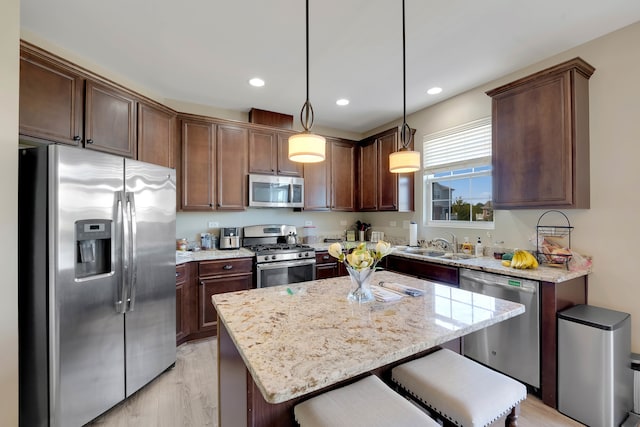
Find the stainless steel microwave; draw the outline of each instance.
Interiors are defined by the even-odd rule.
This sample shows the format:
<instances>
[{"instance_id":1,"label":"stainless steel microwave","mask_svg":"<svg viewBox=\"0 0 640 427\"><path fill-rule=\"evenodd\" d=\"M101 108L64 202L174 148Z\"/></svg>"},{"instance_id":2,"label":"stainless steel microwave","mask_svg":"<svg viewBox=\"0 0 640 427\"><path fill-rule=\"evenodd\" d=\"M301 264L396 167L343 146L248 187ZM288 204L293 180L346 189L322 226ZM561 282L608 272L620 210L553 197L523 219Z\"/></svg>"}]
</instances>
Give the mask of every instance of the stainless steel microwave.
<instances>
[{"instance_id":1,"label":"stainless steel microwave","mask_svg":"<svg viewBox=\"0 0 640 427\"><path fill-rule=\"evenodd\" d=\"M302 208L304 204L304 178L264 175L249 174L249 206L254 207L281 207Z\"/></svg>"}]
</instances>

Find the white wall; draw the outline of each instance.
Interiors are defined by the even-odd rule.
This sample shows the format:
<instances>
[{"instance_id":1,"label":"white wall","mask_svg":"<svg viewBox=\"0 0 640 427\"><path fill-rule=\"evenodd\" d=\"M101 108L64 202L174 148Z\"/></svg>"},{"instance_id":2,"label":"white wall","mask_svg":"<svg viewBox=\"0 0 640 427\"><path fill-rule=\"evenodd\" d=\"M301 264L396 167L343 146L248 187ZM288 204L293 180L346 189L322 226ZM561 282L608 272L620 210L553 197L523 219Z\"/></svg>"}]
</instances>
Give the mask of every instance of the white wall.
<instances>
[{"instance_id":1,"label":"white wall","mask_svg":"<svg viewBox=\"0 0 640 427\"><path fill-rule=\"evenodd\" d=\"M18 335L17 272L17 199L18 165L17 158L18 136L19 61L19 0L4 0L0 17L0 191L4 206L0 211L0 241L4 242L0 266L2 273L0 310L0 426L18 426Z\"/></svg>"}]
</instances>

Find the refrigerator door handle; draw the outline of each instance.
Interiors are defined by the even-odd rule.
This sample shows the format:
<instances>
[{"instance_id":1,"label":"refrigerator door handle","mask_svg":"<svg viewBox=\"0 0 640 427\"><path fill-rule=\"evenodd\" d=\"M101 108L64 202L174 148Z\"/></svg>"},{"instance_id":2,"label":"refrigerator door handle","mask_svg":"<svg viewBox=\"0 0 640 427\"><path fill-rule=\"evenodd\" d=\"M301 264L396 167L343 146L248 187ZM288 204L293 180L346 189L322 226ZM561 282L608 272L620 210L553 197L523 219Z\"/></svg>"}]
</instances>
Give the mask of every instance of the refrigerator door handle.
<instances>
[{"instance_id":1,"label":"refrigerator door handle","mask_svg":"<svg viewBox=\"0 0 640 427\"><path fill-rule=\"evenodd\" d=\"M121 254L123 245L124 215L123 196L122 192L115 192L115 217L116 223L114 228L115 252L117 254ZM116 273L116 277L120 279L116 281L117 284L116 289L115 308L117 313L124 313L126 310L125 297L126 299L126 281L122 271L123 262L122 258L115 257L118 261L115 269Z\"/></svg>"},{"instance_id":2,"label":"refrigerator door handle","mask_svg":"<svg viewBox=\"0 0 640 427\"><path fill-rule=\"evenodd\" d=\"M133 192L126 192L126 198L129 230L128 249L130 255L129 260L129 279L128 283L129 287L128 291L129 293L127 311L133 311L134 309L136 292L137 272L137 266L138 262L137 257L137 224L136 217L135 196Z\"/></svg>"}]
</instances>

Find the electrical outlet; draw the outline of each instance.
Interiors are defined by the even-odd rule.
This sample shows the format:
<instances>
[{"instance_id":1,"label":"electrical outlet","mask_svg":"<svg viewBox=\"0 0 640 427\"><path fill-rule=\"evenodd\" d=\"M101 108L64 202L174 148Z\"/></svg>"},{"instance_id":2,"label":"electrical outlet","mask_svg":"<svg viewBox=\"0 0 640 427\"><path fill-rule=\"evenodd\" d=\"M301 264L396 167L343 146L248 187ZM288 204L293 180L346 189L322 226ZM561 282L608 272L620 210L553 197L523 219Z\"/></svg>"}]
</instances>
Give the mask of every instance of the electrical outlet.
<instances>
[{"instance_id":1,"label":"electrical outlet","mask_svg":"<svg viewBox=\"0 0 640 427\"><path fill-rule=\"evenodd\" d=\"M340 220L340 226L347 226L347 221L345 220Z\"/></svg>"},{"instance_id":2,"label":"electrical outlet","mask_svg":"<svg viewBox=\"0 0 640 427\"><path fill-rule=\"evenodd\" d=\"M389 223L390 227L397 227L397 222L395 221L390 221Z\"/></svg>"},{"instance_id":3,"label":"electrical outlet","mask_svg":"<svg viewBox=\"0 0 640 427\"><path fill-rule=\"evenodd\" d=\"M304 226L312 226L312 221L305 221L304 224Z\"/></svg>"},{"instance_id":4,"label":"electrical outlet","mask_svg":"<svg viewBox=\"0 0 640 427\"><path fill-rule=\"evenodd\" d=\"M218 222L210 221L208 223L208 228L217 228L219 227L219 223Z\"/></svg>"}]
</instances>

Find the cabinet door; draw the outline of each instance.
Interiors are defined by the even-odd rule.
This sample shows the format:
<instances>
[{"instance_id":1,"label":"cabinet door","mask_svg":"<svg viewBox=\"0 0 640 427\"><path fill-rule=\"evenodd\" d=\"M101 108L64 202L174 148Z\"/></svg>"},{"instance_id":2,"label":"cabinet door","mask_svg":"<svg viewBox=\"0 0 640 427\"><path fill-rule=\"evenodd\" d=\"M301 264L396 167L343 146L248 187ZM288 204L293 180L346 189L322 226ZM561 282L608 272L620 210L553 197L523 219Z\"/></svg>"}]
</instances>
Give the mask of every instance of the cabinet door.
<instances>
[{"instance_id":1,"label":"cabinet door","mask_svg":"<svg viewBox=\"0 0 640 427\"><path fill-rule=\"evenodd\" d=\"M386 258L386 267L388 270L410 275L423 279L430 280L440 283L457 286L459 283L458 268L450 266L411 259L391 255Z\"/></svg>"},{"instance_id":2,"label":"cabinet door","mask_svg":"<svg viewBox=\"0 0 640 427\"><path fill-rule=\"evenodd\" d=\"M248 132L246 128L228 125L218 125L216 134L217 156L217 194L218 198L217 209L222 210L244 210L247 203L246 190L248 185L247 174L248 140Z\"/></svg>"},{"instance_id":3,"label":"cabinet door","mask_svg":"<svg viewBox=\"0 0 640 427\"><path fill-rule=\"evenodd\" d=\"M277 137L275 132L251 129L249 132L249 173L275 175L277 171Z\"/></svg>"},{"instance_id":4,"label":"cabinet door","mask_svg":"<svg viewBox=\"0 0 640 427\"><path fill-rule=\"evenodd\" d=\"M199 332L208 331L215 331L217 324L217 313L212 303L211 296L216 294L250 289L252 280L252 274L245 274L234 276L222 276L200 279L199 288L199 302L198 325Z\"/></svg>"},{"instance_id":5,"label":"cabinet door","mask_svg":"<svg viewBox=\"0 0 640 427\"><path fill-rule=\"evenodd\" d=\"M492 134L493 204L495 209L540 208L589 208L590 199L589 186L589 132L588 79L595 69L580 59L576 58L567 62L487 92L492 98Z\"/></svg>"},{"instance_id":6,"label":"cabinet door","mask_svg":"<svg viewBox=\"0 0 640 427\"><path fill-rule=\"evenodd\" d=\"M359 190L358 191L358 211L374 211L378 210L378 176L379 172L378 145L377 139L372 139L361 144L358 148L359 152L358 161Z\"/></svg>"},{"instance_id":7,"label":"cabinet door","mask_svg":"<svg viewBox=\"0 0 640 427\"><path fill-rule=\"evenodd\" d=\"M332 154L331 147L331 143L327 142L326 149L326 159L324 162L312 163L307 163L303 165L304 188L304 210L315 211L325 211L330 209L331 195L331 158Z\"/></svg>"},{"instance_id":8,"label":"cabinet door","mask_svg":"<svg viewBox=\"0 0 640 427\"><path fill-rule=\"evenodd\" d=\"M188 264L184 264L176 266L176 341L178 345L182 343L190 333L190 322L189 315L191 310L189 286L190 278Z\"/></svg>"},{"instance_id":9,"label":"cabinet door","mask_svg":"<svg viewBox=\"0 0 640 427\"><path fill-rule=\"evenodd\" d=\"M277 174L279 175L301 177L303 176L303 164L289 160L288 155L288 139L291 134L285 133L278 133L277 138L277 153L278 159L277 163L278 167Z\"/></svg>"},{"instance_id":10,"label":"cabinet door","mask_svg":"<svg viewBox=\"0 0 640 427\"><path fill-rule=\"evenodd\" d=\"M191 210L202 211L213 210L215 197L213 181L214 177L215 153L213 135L213 125L209 123L199 122L183 121L182 126L182 195L181 206L183 210Z\"/></svg>"},{"instance_id":11,"label":"cabinet door","mask_svg":"<svg viewBox=\"0 0 640 427\"><path fill-rule=\"evenodd\" d=\"M355 146L351 143L339 141L334 141L332 145L331 168L332 210L341 211L355 211L355 181L354 177L355 155Z\"/></svg>"},{"instance_id":12,"label":"cabinet door","mask_svg":"<svg viewBox=\"0 0 640 427\"><path fill-rule=\"evenodd\" d=\"M83 137L83 123L82 119L84 100L84 79L66 68L59 66L21 50L20 63L19 131L21 135L77 146L81 144Z\"/></svg>"},{"instance_id":13,"label":"cabinet door","mask_svg":"<svg viewBox=\"0 0 640 427\"><path fill-rule=\"evenodd\" d=\"M176 121L176 114L166 110L144 103L138 103L138 124L137 128L138 134L138 159L147 162L167 167L174 168L175 164L174 154Z\"/></svg>"},{"instance_id":14,"label":"cabinet door","mask_svg":"<svg viewBox=\"0 0 640 427\"><path fill-rule=\"evenodd\" d=\"M377 170L378 176L378 205L377 207L379 211L398 211L398 190L399 174L389 172L389 155L397 150L398 146L398 131L394 131L377 139L378 161L378 166Z\"/></svg>"},{"instance_id":15,"label":"cabinet door","mask_svg":"<svg viewBox=\"0 0 640 427\"><path fill-rule=\"evenodd\" d=\"M136 119L135 100L124 92L92 81L87 79L86 83L85 126L85 148L96 150L132 158L136 158Z\"/></svg>"}]
</instances>

